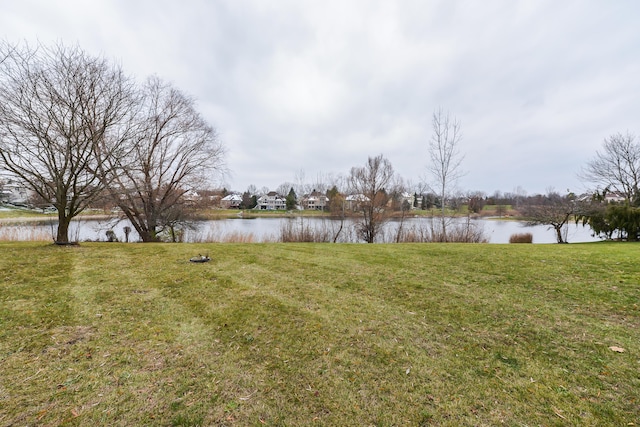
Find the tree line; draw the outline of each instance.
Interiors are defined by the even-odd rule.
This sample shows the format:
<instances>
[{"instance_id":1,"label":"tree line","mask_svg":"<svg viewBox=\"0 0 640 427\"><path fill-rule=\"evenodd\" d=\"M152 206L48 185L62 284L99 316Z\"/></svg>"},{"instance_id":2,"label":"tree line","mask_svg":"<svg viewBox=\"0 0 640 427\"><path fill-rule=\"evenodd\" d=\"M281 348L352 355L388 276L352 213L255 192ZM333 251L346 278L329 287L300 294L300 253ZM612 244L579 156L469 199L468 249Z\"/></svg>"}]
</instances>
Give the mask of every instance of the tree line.
<instances>
[{"instance_id":1,"label":"tree line","mask_svg":"<svg viewBox=\"0 0 640 427\"><path fill-rule=\"evenodd\" d=\"M601 150L596 152L595 157L588 162L579 173L581 180L596 187L588 194L579 195L569 192L563 195L550 189L547 194L527 199L520 211L530 225L545 224L555 229L557 243L566 243L566 225L571 221L591 227L593 234L603 238L630 241L638 241L640 237L640 192L638 186L640 182L640 143L631 132L613 134L605 139Z\"/></svg>"},{"instance_id":2,"label":"tree line","mask_svg":"<svg viewBox=\"0 0 640 427\"><path fill-rule=\"evenodd\" d=\"M522 190L505 194L498 192L488 196L480 192L472 192L462 196L454 194L456 180L463 174L460 167L462 157L458 149L460 138L460 126L456 119L438 109L432 117L433 135L429 145L431 184L420 186L430 192L415 193L413 208L429 209L436 207L441 210L439 227L431 226L429 241L449 242L459 238L454 236L475 236L469 222L455 225L464 228L448 234L447 229L452 223L450 211L457 209L457 204L465 203L469 212L479 213L485 204L495 205L500 216L508 205L529 225L546 225L553 229L558 243L567 243L567 225L571 222L580 223L591 228L594 234L603 238L630 241L640 241L640 141L630 132L614 134L604 139L603 148L578 172L582 182L594 186L590 192L579 194L567 191L564 195L550 188L547 193L528 196ZM403 211L405 207L393 201L399 200L398 195L408 189L395 174L391 163L382 155L368 158L364 166L352 168L344 186L347 192L364 196L358 200L357 208L362 215L359 227L360 237L367 242L374 242L378 232L391 215ZM344 197L335 185L325 192L329 198L329 210L338 214L344 205ZM402 231L402 221L398 230Z\"/></svg>"},{"instance_id":3,"label":"tree line","mask_svg":"<svg viewBox=\"0 0 640 427\"><path fill-rule=\"evenodd\" d=\"M205 188L213 175L224 171L225 148L214 129L197 110L195 100L154 75L141 83L127 75L120 67L104 58L90 55L77 46L13 45L0 41L0 167L27 185L43 204L53 206L58 214L57 244L69 243L69 222L93 204L106 200L119 208L145 242L159 240L160 234L184 222L189 193ZM580 221L602 237L636 241L640 238L640 145L632 133L617 133L605 139L603 147L579 174L582 179L596 187L587 198L569 192L563 195L553 191L533 197L517 197L519 210L530 224L547 224L556 231L558 243L567 241L562 231L570 220ZM458 232L448 233L452 224L447 208L454 206L457 180L464 174L461 166L464 156L460 151L461 124L455 117L439 108L431 115L432 132L427 148L429 162L425 165L426 175L419 186L423 205L437 206L440 211L439 220L430 232L438 234L437 241L451 241L450 235L464 235ZM359 197L356 204L361 220L358 231L364 241L371 243L393 210L404 212L405 206L393 203L399 193L410 187L395 173L389 160L381 154L367 159L363 166L353 167L345 179L346 192ZM345 205L337 186L325 189L334 211ZM470 211L481 209L487 198L476 192L467 196ZM288 208L295 206L295 191L288 183L282 185ZM257 191L244 193L244 206L255 205ZM494 204L505 205L499 194L494 194Z\"/></svg>"}]
</instances>

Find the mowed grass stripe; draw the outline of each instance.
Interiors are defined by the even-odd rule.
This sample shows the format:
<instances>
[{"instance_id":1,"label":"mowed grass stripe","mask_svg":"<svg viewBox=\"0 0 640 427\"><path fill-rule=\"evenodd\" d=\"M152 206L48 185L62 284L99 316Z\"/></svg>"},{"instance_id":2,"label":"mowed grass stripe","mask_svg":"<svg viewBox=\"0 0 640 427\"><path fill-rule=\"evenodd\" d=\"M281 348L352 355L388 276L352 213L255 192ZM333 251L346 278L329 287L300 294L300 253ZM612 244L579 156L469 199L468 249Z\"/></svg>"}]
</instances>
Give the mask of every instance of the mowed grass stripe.
<instances>
[{"instance_id":1,"label":"mowed grass stripe","mask_svg":"<svg viewBox=\"0 0 640 427\"><path fill-rule=\"evenodd\" d=\"M83 425L94 423L114 425L422 425L626 425L640 418L639 331L640 272L637 263L640 247L632 244L535 245L480 245L180 244L119 244L89 243L68 249L33 243L1 243L1 270L0 424ZM208 253L213 261L203 264L188 263L190 256ZM624 354L610 350L611 345L625 348Z\"/></svg>"}]
</instances>

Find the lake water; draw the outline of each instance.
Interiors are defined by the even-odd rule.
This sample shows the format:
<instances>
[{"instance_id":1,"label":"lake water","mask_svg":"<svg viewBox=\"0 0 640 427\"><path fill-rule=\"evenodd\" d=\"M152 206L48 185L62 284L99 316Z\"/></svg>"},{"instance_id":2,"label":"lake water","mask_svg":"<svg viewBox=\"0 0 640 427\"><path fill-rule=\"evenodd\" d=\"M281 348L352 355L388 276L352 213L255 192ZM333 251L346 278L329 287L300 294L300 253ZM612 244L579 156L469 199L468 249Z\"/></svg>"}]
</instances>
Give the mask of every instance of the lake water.
<instances>
[{"instance_id":1,"label":"lake water","mask_svg":"<svg viewBox=\"0 0 640 427\"><path fill-rule=\"evenodd\" d=\"M331 236L335 235L340 226L340 221L323 218L271 218L260 217L251 219L246 218L200 221L194 224L194 228L186 230L183 240L187 242L278 242L283 228L290 227L297 229L301 227L324 232ZM489 243L508 243L511 235L518 233L532 233L534 243L556 243L555 231L544 226L525 227L522 222L491 219L475 219L470 222L483 231ZM80 241L106 241L106 231L113 230L120 241L125 239L124 228L128 223L123 221L84 219L72 222L70 230L70 239ZM42 240L51 241L56 231L56 222L40 222L0 223L0 240ZM567 228L567 238L570 243L587 242L601 240L592 236L590 228L570 223ZM344 222L340 241L357 241L353 220ZM431 219L425 218L407 218L403 224L404 229L413 228L429 227ZM390 221L381 233L381 240L392 241L400 221ZM133 242L139 239L133 228L129 240Z\"/></svg>"}]
</instances>

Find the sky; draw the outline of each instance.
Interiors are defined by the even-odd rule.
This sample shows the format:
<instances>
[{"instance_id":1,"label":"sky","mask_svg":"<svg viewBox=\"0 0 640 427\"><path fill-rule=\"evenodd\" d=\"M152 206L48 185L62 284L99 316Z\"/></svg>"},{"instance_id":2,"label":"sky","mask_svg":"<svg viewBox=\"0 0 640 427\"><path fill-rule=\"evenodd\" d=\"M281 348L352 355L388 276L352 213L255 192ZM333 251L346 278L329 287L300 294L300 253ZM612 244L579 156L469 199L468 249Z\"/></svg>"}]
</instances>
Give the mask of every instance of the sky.
<instances>
[{"instance_id":1,"label":"sky","mask_svg":"<svg viewBox=\"0 0 640 427\"><path fill-rule=\"evenodd\" d=\"M549 190L583 192L591 187L577 178L582 167L601 149L604 139L617 132L640 134L640 2L633 0L395 0L187 0L173 1L151 0L0 0L0 38L11 43L77 44L89 54L103 56L121 65L125 72L140 80L155 74L196 99L199 111L215 129L227 150L228 176L212 179L211 185L244 192L249 185L274 190L285 183L311 184L336 180L380 153L390 161L396 173L413 188L435 183L427 174L433 112L441 108L460 122L463 136L459 144L464 174L456 185L462 191L543 193Z\"/></svg>"}]
</instances>

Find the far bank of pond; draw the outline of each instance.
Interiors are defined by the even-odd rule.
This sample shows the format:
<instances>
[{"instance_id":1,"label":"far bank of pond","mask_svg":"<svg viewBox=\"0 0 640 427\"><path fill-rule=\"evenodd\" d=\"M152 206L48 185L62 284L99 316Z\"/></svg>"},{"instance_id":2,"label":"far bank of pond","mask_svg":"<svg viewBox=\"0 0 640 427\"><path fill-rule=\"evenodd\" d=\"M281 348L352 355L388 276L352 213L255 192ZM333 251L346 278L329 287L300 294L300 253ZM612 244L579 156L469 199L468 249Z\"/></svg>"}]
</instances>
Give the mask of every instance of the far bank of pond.
<instances>
[{"instance_id":1,"label":"far bank of pond","mask_svg":"<svg viewBox=\"0 0 640 427\"><path fill-rule=\"evenodd\" d=\"M339 242L358 242L354 219L348 219L343 222L325 217L258 217L194 221L180 237L185 242L280 242L283 230L298 230L303 229L334 236L339 232ZM511 235L519 233L532 233L534 243L555 243L555 232L546 226L527 227L519 221L481 218L470 220L471 226L482 232L489 243L508 243ZM78 241L107 241L106 231L113 231L120 242L125 240L124 227L130 226L129 222L106 218L85 217L73 221L70 231L70 239ZM0 240L12 240L19 241L40 240L47 241L52 239L56 231L56 220L33 220L21 219L17 221L3 221L0 225ZM413 217L403 220L393 219L386 224L379 235L380 242L394 242L399 227L418 230L428 228L437 218ZM570 243L597 241L601 239L592 236L590 228L570 223L567 227L567 238ZM135 243L140 238L133 229L128 240ZM452 221L466 221L466 218L457 218Z\"/></svg>"}]
</instances>

